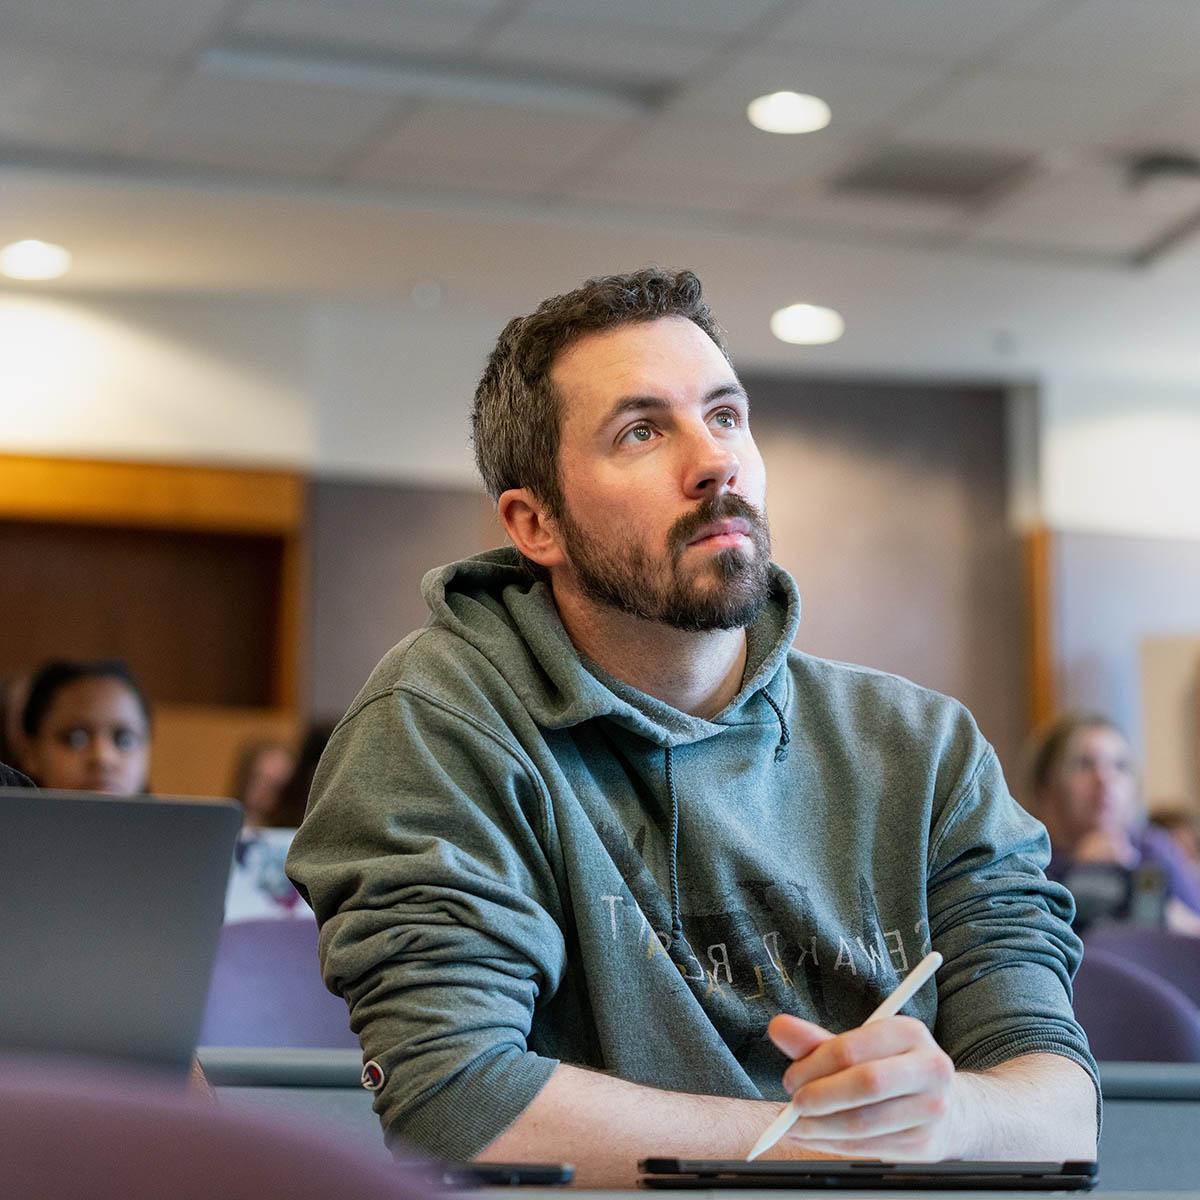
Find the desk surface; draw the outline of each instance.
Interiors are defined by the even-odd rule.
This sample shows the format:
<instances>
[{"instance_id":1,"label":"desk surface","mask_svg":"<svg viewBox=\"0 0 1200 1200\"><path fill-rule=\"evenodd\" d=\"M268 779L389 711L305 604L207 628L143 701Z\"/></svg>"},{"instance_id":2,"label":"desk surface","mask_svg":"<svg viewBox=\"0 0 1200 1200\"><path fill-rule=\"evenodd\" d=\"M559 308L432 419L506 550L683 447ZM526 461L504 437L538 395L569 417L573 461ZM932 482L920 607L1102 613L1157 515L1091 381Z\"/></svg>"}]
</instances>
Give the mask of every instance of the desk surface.
<instances>
[{"instance_id":1,"label":"desk surface","mask_svg":"<svg viewBox=\"0 0 1200 1200\"><path fill-rule=\"evenodd\" d=\"M646 1189L633 1191L562 1188L525 1189L521 1188L497 1188L457 1194L457 1200L478 1200L485 1196L490 1200L549 1200L555 1196L563 1200L628 1200L632 1196L648 1197L674 1195L682 1200L687 1197L703 1197L707 1200L747 1200L747 1196L774 1197L779 1200L820 1197L824 1200L878 1200L892 1195L902 1200L1029 1200L1035 1197L1088 1197L1102 1194L1105 1200L1196 1200L1196 1191L1064 1192L1002 1191L973 1190L965 1191L886 1189L864 1190L840 1189L796 1190L784 1189L764 1189L688 1190L671 1193Z\"/></svg>"}]
</instances>

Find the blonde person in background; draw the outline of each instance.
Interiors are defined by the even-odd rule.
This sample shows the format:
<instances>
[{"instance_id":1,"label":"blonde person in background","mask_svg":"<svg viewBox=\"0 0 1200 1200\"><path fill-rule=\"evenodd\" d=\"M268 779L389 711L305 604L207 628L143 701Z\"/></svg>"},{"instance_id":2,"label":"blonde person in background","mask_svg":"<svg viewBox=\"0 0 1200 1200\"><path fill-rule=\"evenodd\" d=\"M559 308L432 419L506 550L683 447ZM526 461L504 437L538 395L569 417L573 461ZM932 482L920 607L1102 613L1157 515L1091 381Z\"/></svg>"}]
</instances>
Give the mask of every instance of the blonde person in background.
<instances>
[{"instance_id":1,"label":"blonde person in background","mask_svg":"<svg viewBox=\"0 0 1200 1200\"><path fill-rule=\"evenodd\" d=\"M1166 832L1148 823L1142 802L1136 766L1128 740L1115 722L1098 713L1066 713L1045 729L1035 741L1029 755L1029 799L1034 813L1043 821L1051 838L1052 856L1045 875L1065 884L1076 897L1081 924L1100 919L1117 920L1137 919L1132 907L1134 873L1149 870L1160 874L1165 925L1173 931L1200 935L1200 874Z\"/></svg>"}]
</instances>

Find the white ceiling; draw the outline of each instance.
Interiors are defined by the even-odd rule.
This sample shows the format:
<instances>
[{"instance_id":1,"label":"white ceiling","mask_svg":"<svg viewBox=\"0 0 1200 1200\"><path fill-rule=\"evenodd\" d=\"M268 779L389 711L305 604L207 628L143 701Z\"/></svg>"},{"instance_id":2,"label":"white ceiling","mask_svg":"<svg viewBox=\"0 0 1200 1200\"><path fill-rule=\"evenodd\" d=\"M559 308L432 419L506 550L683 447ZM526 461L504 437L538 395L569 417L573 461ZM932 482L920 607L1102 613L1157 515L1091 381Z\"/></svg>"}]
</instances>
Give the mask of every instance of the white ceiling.
<instances>
[{"instance_id":1,"label":"white ceiling","mask_svg":"<svg viewBox=\"0 0 1200 1200\"><path fill-rule=\"evenodd\" d=\"M77 264L64 289L380 293L435 277L467 302L483 302L489 263L561 255L535 272L568 284L587 270L624 268L650 258L723 263L722 287L747 301L836 300L854 330L875 340L850 353L867 362L896 332L864 322L883 296L905 295L919 330L916 365L961 362L963 338L983 348L968 362L1009 372L1013 344L1036 347L1048 324L1025 319L1053 296L1077 342L1110 337L1149 295L1159 307L1154 343L1177 370L1200 367L1193 343L1200 181L1172 178L1130 188L1124 164L1134 151L1200 152L1200 3L1195 0L0 0L0 242L33 236L68 244ZM837 177L886 149L1002 153L1026 162L1014 181L975 205L838 189ZM816 92L833 106L827 130L791 138L759 133L743 119L748 100L779 88ZM472 99L465 93L401 94L378 85L378 72L398 67L534 87L546 93L537 104ZM563 83L626 91L638 112L560 102ZM285 70L231 69L226 52L283 55ZM634 260L595 262L586 247L627 247ZM738 278L735 248L754 245L755 277ZM528 280L508 277L502 304L526 295ZM1100 324L1080 330L1081 314L1098 309Z\"/></svg>"}]
</instances>

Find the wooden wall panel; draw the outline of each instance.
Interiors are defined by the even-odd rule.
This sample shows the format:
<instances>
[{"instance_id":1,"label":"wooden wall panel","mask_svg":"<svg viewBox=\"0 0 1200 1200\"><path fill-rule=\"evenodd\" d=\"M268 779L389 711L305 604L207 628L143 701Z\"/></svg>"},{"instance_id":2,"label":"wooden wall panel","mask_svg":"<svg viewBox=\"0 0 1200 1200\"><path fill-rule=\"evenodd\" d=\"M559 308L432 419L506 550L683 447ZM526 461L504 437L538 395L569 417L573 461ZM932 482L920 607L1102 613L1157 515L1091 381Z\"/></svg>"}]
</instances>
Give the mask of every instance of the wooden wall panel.
<instances>
[{"instance_id":1,"label":"wooden wall panel","mask_svg":"<svg viewBox=\"0 0 1200 1200\"><path fill-rule=\"evenodd\" d=\"M0 455L0 518L145 526L167 528L282 535L297 532L304 522L304 478L291 472L233 469L188 465L53 459Z\"/></svg>"},{"instance_id":2,"label":"wooden wall panel","mask_svg":"<svg viewBox=\"0 0 1200 1200\"><path fill-rule=\"evenodd\" d=\"M277 674L282 544L280 539L33 522L0 522L0 614L0 675L31 669L47 657L124 657L156 701L268 706L278 702Z\"/></svg>"},{"instance_id":3,"label":"wooden wall panel","mask_svg":"<svg viewBox=\"0 0 1200 1200\"><path fill-rule=\"evenodd\" d=\"M159 463L75 460L0 455L0 552L7 567L0 581L0 610L7 620L0 630L0 672L26 670L47 657L116 655L128 659L156 700L298 707L300 700L306 614L306 478L294 472Z\"/></svg>"},{"instance_id":4,"label":"wooden wall panel","mask_svg":"<svg viewBox=\"0 0 1200 1200\"><path fill-rule=\"evenodd\" d=\"M253 740L278 740L298 745L301 722L292 710L250 709L188 705L162 705L156 715L151 777L153 788L161 794L228 796L234 766L240 747Z\"/></svg>"},{"instance_id":5,"label":"wooden wall panel","mask_svg":"<svg viewBox=\"0 0 1200 1200\"><path fill-rule=\"evenodd\" d=\"M1043 527L1027 532L1024 542L1026 601L1028 706L1030 732L1049 723L1057 713L1057 699L1055 673L1053 571L1054 536Z\"/></svg>"}]
</instances>

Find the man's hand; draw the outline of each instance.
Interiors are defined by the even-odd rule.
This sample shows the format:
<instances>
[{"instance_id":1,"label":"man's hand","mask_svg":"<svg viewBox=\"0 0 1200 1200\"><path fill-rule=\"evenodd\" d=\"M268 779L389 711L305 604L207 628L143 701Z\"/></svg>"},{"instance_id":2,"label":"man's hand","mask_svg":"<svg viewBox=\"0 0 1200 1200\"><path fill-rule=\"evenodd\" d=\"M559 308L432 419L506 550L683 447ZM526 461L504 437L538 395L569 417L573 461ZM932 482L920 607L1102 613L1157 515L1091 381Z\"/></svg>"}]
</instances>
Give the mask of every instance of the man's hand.
<instances>
[{"instance_id":1,"label":"man's hand","mask_svg":"<svg viewBox=\"0 0 1200 1200\"><path fill-rule=\"evenodd\" d=\"M962 1156L953 1131L958 1081L953 1063L922 1023L911 1017L894 1016L835 1035L813 1023L781 1013L771 1021L767 1031L775 1045L794 1060L782 1078L801 1114L787 1136L814 1152L857 1158L929 1161Z\"/></svg>"}]
</instances>

